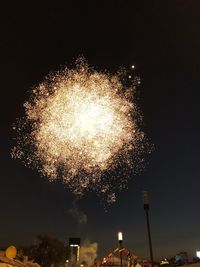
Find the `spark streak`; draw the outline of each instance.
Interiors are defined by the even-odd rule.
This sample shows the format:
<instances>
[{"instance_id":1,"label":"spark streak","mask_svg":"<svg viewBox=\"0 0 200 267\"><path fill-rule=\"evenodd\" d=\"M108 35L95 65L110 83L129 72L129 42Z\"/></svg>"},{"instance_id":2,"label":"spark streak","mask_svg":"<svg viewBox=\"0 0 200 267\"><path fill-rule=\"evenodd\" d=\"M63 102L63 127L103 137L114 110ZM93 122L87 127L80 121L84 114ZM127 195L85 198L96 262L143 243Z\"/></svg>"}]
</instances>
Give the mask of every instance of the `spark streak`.
<instances>
[{"instance_id":1,"label":"spark streak","mask_svg":"<svg viewBox=\"0 0 200 267\"><path fill-rule=\"evenodd\" d=\"M113 76L105 73L98 72L88 66L83 60L79 60L75 69L66 69L51 75L42 83L33 90L30 100L24 103L25 111L25 117L21 119L15 127L18 133L16 144L12 151L12 157L21 159L28 166L37 168L39 172L48 177L50 181L61 180L73 192L77 194L82 194L86 191L93 190L99 194L106 193L111 202L115 201L115 188L123 188L127 182L128 176L120 175L128 169L136 169L138 164L137 160L143 148L141 144L144 140L144 133L138 129L137 121L139 116L136 105L134 101L134 86L128 88L123 85L120 79L117 75Z\"/></svg>"}]
</instances>

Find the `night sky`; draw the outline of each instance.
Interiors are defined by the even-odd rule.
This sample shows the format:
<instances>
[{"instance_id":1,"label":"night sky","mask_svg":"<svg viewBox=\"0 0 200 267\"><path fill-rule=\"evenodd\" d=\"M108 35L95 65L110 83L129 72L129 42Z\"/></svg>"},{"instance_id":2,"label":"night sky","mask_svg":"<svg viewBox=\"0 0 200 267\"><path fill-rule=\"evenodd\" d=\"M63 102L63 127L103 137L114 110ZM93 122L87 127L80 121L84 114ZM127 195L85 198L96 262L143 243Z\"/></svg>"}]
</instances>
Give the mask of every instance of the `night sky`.
<instances>
[{"instance_id":1,"label":"night sky","mask_svg":"<svg viewBox=\"0 0 200 267\"><path fill-rule=\"evenodd\" d=\"M5 1L1 5L1 33L0 37L1 53L1 106L1 150L0 208L1 212L0 233L0 248L12 244L17 246L31 244L38 234L45 233L67 243L69 237L80 237L99 244L98 255L102 256L110 250L117 247L117 233L120 229L124 235L124 246L140 257L149 257L145 216L141 196L143 189L150 192L150 215L154 255L156 259L166 256L172 256L181 251L186 251L192 255L200 248L200 214L199 210L200 198L200 171L199 167L200 131L199 121L200 107L199 103L200 73L200 1L188 0L138 0L104 1L37 1ZM61 65L70 64L80 55L84 55L90 64L101 70L107 70L114 74L121 66L129 68L133 63L142 81L138 94L138 103L144 117L144 130L155 147L154 151L147 160L147 167L142 174L134 176L130 181L127 189L118 194L118 200L105 212L100 200L94 193L89 193L76 204L78 211L87 217L87 222L80 223L69 211L72 207L76 197L60 184L50 184L47 179L40 177L37 172L27 168L18 160L11 159L10 150L13 145L12 123L24 114L23 103L28 97L28 91L40 82L51 71L59 70Z\"/></svg>"}]
</instances>

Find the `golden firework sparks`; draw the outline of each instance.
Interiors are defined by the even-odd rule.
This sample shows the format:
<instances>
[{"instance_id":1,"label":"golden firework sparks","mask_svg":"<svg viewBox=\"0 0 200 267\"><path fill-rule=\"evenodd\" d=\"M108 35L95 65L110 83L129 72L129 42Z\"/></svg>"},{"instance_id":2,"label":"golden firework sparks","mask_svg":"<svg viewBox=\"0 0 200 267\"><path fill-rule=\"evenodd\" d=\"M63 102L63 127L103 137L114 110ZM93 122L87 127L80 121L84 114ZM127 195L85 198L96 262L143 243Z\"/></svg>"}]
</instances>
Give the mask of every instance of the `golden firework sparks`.
<instances>
[{"instance_id":1,"label":"golden firework sparks","mask_svg":"<svg viewBox=\"0 0 200 267\"><path fill-rule=\"evenodd\" d=\"M27 165L35 167L44 175L48 177L50 181L61 180L75 193L82 193L86 190L93 189L103 193L110 192L111 187L114 187L108 174L112 171L119 170L115 176L118 176L122 169L128 166L134 167L133 155L137 155L141 149L139 146L145 135L138 129L136 121L137 115L137 111L133 96L134 95L133 88L125 88L117 75L113 76L103 73L98 72L89 67L85 62L79 61L74 69L67 69L52 75L41 84L33 90L31 99L24 104L25 108L25 116L17 126L15 127L19 133L16 146L12 149L12 156L23 160ZM127 177L118 182L119 188L124 186L120 184L124 184ZM115 199L113 191L108 198Z\"/></svg>"}]
</instances>

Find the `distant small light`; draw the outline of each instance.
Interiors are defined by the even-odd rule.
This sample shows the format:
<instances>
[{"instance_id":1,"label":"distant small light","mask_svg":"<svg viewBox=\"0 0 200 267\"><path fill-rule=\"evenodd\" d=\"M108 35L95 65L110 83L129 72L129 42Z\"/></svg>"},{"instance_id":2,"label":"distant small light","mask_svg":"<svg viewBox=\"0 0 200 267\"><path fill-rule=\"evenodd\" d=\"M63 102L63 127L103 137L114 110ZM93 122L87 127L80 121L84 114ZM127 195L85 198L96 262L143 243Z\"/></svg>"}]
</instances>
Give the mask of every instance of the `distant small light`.
<instances>
[{"instance_id":1,"label":"distant small light","mask_svg":"<svg viewBox=\"0 0 200 267\"><path fill-rule=\"evenodd\" d=\"M130 75L127 77L130 79L133 77Z\"/></svg>"},{"instance_id":2,"label":"distant small light","mask_svg":"<svg viewBox=\"0 0 200 267\"><path fill-rule=\"evenodd\" d=\"M133 65L130 67L133 69L136 67Z\"/></svg>"},{"instance_id":3,"label":"distant small light","mask_svg":"<svg viewBox=\"0 0 200 267\"><path fill-rule=\"evenodd\" d=\"M70 247L79 247L79 245L75 244L70 244Z\"/></svg>"},{"instance_id":4,"label":"distant small light","mask_svg":"<svg viewBox=\"0 0 200 267\"><path fill-rule=\"evenodd\" d=\"M103 258L103 263L106 263L106 258Z\"/></svg>"},{"instance_id":5,"label":"distant small light","mask_svg":"<svg viewBox=\"0 0 200 267\"><path fill-rule=\"evenodd\" d=\"M68 261L70 260L66 260L66 263L70 262Z\"/></svg>"},{"instance_id":6,"label":"distant small light","mask_svg":"<svg viewBox=\"0 0 200 267\"><path fill-rule=\"evenodd\" d=\"M118 241L122 241L123 239L123 237L122 232L118 232Z\"/></svg>"},{"instance_id":7,"label":"distant small light","mask_svg":"<svg viewBox=\"0 0 200 267\"><path fill-rule=\"evenodd\" d=\"M196 255L199 259L200 257L200 251L196 251Z\"/></svg>"}]
</instances>

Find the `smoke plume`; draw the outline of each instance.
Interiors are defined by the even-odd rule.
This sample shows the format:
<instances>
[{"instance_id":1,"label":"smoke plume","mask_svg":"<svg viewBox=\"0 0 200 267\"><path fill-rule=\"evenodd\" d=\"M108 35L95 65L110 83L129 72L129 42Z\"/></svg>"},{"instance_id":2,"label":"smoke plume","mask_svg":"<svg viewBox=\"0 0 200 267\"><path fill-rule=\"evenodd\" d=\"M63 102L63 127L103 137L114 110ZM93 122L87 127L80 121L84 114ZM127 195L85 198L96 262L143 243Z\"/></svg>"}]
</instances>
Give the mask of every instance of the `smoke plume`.
<instances>
[{"instance_id":1,"label":"smoke plume","mask_svg":"<svg viewBox=\"0 0 200 267\"><path fill-rule=\"evenodd\" d=\"M80 252L80 262L85 266L89 267L93 265L94 263L95 258L96 260L97 254L98 244L96 242L92 243L89 242L91 241L86 241L85 243L81 245Z\"/></svg>"},{"instance_id":2,"label":"smoke plume","mask_svg":"<svg viewBox=\"0 0 200 267\"><path fill-rule=\"evenodd\" d=\"M87 222L87 215L78 208L77 203L76 205L77 200L75 200L72 204L72 208L68 210L68 214L69 212L73 217L74 219L78 221L79 224L86 224Z\"/></svg>"}]
</instances>

